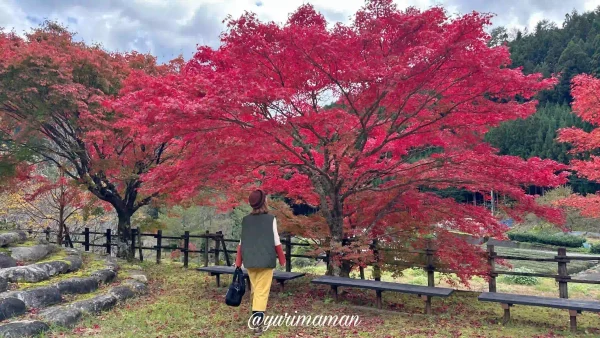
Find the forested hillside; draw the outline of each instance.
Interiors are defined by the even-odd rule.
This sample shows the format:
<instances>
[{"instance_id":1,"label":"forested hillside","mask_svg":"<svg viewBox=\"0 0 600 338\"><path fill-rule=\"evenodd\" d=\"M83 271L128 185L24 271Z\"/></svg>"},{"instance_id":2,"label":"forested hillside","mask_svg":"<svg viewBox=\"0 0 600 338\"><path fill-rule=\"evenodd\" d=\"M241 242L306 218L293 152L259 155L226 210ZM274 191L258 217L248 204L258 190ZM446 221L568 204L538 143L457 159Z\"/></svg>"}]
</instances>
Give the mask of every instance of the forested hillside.
<instances>
[{"instance_id":1,"label":"forested hillside","mask_svg":"<svg viewBox=\"0 0 600 338\"><path fill-rule=\"evenodd\" d=\"M525 73L541 72L546 76L553 74L560 74L559 83L551 90L544 91L538 95L540 103L536 114L525 120L510 121L491 131L486 137L489 142L500 149L501 153L520 156L526 158L535 156L552 159L566 164L571 157L568 153L569 146L555 142L557 129L574 126L590 130L592 126L586 125L577 117L571 113L570 106L572 99L570 92L570 81L576 75L582 73L600 75L600 7L594 11L581 14L574 12L566 15L564 23L560 27L548 21L540 21L533 32L521 31L509 32L502 26L493 30L491 44L498 44L507 42L510 49L514 67L522 67ZM574 178L570 181L574 191L585 193L600 190L600 185Z\"/></svg>"}]
</instances>

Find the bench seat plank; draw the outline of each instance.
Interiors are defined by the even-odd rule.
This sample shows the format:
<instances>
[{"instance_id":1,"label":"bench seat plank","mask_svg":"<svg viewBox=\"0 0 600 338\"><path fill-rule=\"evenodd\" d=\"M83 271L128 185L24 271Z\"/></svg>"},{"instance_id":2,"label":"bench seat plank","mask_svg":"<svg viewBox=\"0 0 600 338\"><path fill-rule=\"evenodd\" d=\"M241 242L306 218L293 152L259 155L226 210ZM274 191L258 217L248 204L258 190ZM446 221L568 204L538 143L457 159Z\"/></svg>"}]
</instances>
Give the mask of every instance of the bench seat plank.
<instances>
[{"instance_id":1,"label":"bench seat plank","mask_svg":"<svg viewBox=\"0 0 600 338\"><path fill-rule=\"evenodd\" d=\"M198 271L206 272L214 274L233 274L235 270L235 266L210 266L206 267L197 268ZM273 278L277 280L285 280L285 281L293 279L299 278L305 275L304 273L289 272L285 272L276 270L274 270ZM248 273L246 269L242 269L245 277L248 277Z\"/></svg>"},{"instance_id":2,"label":"bench seat plank","mask_svg":"<svg viewBox=\"0 0 600 338\"><path fill-rule=\"evenodd\" d=\"M502 303L507 304L513 304L535 306L582 311L593 312L600 312L600 302L596 301L590 301L570 299L557 298L534 296L530 296L514 294L501 293L487 292L483 292L478 298L479 301L485 301Z\"/></svg>"},{"instance_id":3,"label":"bench seat plank","mask_svg":"<svg viewBox=\"0 0 600 338\"><path fill-rule=\"evenodd\" d=\"M328 276L322 276L312 280L311 283L345 287L352 287L376 290L377 291L389 291L405 293L441 297L448 297L453 293L453 289L446 288L432 287L386 282L348 278L344 277Z\"/></svg>"}]
</instances>

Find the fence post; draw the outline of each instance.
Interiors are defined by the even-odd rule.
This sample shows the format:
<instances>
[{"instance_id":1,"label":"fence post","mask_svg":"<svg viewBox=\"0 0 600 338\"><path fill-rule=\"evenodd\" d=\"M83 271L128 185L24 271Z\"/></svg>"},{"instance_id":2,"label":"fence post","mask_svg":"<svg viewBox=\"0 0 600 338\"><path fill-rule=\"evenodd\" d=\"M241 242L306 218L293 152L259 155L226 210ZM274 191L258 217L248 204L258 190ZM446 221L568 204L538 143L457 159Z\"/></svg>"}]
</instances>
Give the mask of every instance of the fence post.
<instances>
[{"instance_id":1,"label":"fence post","mask_svg":"<svg viewBox=\"0 0 600 338\"><path fill-rule=\"evenodd\" d=\"M142 234L140 229L138 228L136 232L138 240L138 251L140 263L144 261L143 252L142 245L143 247L142 238ZM135 257L135 254L134 255Z\"/></svg>"},{"instance_id":2,"label":"fence post","mask_svg":"<svg viewBox=\"0 0 600 338\"><path fill-rule=\"evenodd\" d=\"M496 292L496 280L497 274L495 268L495 260L496 254L494 250L494 245L489 245L488 243L487 248L487 255L488 263L490 267L489 278L489 292Z\"/></svg>"},{"instance_id":3,"label":"fence post","mask_svg":"<svg viewBox=\"0 0 600 338\"><path fill-rule=\"evenodd\" d=\"M204 265L205 267L208 266L209 258L209 236L208 238L209 232L210 231L206 230L204 240L204 253L203 251L204 257Z\"/></svg>"},{"instance_id":4,"label":"fence post","mask_svg":"<svg viewBox=\"0 0 600 338\"><path fill-rule=\"evenodd\" d=\"M46 236L46 241L50 242L50 227L47 227L44 232L45 232Z\"/></svg>"},{"instance_id":5,"label":"fence post","mask_svg":"<svg viewBox=\"0 0 600 338\"><path fill-rule=\"evenodd\" d=\"M162 255L161 251L162 243L162 230L158 230L157 232L156 239L157 239L156 244L156 249L157 253L156 258L156 263L159 264L160 264L161 260L161 255Z\"/></svg>"},{"instance_id":6,"label":"fence post","mask_svg":"<svg viewBox=\"0 0 600 338\"><path fill-rule=\"evenodd\" d=\"M72 240L68 232L65 233L66 244L65 242L65 247L67 247L74 248Z\"/></svg>"},{"instance_id":7,"label":"fence post","mask_svg":"<svg viewBox=\"0 0 600 338\"><path fill-rule=\"evenodd\" d=\"M136 234L138 230L139 229L132 229L130 230L131 240L130 249L132 257L135 258L135 244Z\"/></svg>"},{"instance_id":8,"label":"fence post","mask_svg":"<svg viewBox=\"0 0 600 338\"><path fill-rule=\"evenodd\" d=\"M214 237L215 245L214 266L215 264L215 266L219 265L219 261L220 245L221 242L218 240L218 236L221 232L219 231L215 234L217 234L217 237Z\"/></svg>"},{"instance_id":9,"label":"fence post","mask_svg":"<svg viewBox=\"0 0 600 338\"><path fill-rule=\"evenodd\" d=\"M363 281L365 278L364 271L364 267L362 266L359 267L360 275L360 277Z\"/></svg>"},{"instance_id":10,"label":"fence post","mask_svg":"<svg viewBox=\"0 0 600 338\"><path fill-rule=\"evenodd\" d=\"M568 297L568 281L570 278L568 274L567 268L567 264L569 261L566 254L566 248L562 247L563 248L558 248L558 254L556 258L558 262L558 273L559 277L557 279L559 286L559 297L567 299Z\"/></svg>"},{"instance_id":11,"label":"fence post","mask_svg":"<svg viewBox=\"0 0 600 338\"><path fill-rule=\"evenodd\" d=\"M112 245L111 233L111 229L107 229L106 232L106 250L108 255L111 255Z\"/></svg>"},{"instance_id":12,"label":"fence post","mask_svg":"<svg viewBox=\"0 0 600 338\"><path fill-rule=\"evenodd\" d=\"M229 254L224 237L222 233L222 231L219 231L220 236L220 240L222 244L226 263L227 266L231 266L231 264Z\"/></svg>"},{"instance_id":13,"label":"fence post","mask_svg":"<svg viewBox=\"0 0 600 338\"><path fill-rule=\"evenodd\" d=\"M434 256L433 255L434 250L432 249L431 240L428 240L426 246L427 244L426 250L427 268L426 266L428 281L428 285L429 287L433 287L435 286L434 275L434 271L435 269L433 261Z\"/></svg>"},{"instance_id":14,"label":"fence post","mask_svg":"<svg viewBox=\"0 0 600 338\"><path fill-rule=\"evenodd\" d=\"M86 227L84 230L84 248L86 252L89 251L90 245L90 233L89 228Z\"/></svg>"},{"instance_id":15,"label":"fence post","mask_svg":"<svg viewBox=\"0 0 600 338\"><path fill-rule=\"evenodd\" d=\"M292 266L292 259L291 255L292 249L291 236L289 233L286 237L287 242L286 245L286 254L285 252L286 260L286 270L287 272L291 272Z\"/></svg>"},{"instance_id":16,"label":"fence post","mask_svg":"<svg viewBox=\"0 0 600 338\"><path fill-rule=\"evenodd\" d=\"M185 231L184 234L184 249L183 247L184 255L184 268L186 268L188 267L189 255L189 239L190 239L189 235L189 231Z\"/></svg>"}]
</instances>

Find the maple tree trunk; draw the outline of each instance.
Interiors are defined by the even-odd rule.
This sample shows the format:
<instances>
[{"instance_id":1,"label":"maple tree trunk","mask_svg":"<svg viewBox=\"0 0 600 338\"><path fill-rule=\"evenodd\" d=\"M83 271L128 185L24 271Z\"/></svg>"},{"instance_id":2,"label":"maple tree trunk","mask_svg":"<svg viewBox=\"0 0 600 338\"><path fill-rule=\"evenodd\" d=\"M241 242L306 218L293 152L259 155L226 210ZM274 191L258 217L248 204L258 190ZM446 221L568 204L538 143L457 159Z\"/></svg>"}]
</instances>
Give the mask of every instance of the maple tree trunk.
<instances>
[{"instance_id":1,"label":"maple tree trunk","mask_svg":"<svg viewBox=\"0 0 600 338\"><path fill-rule=\"evenodd\" d=\"M130 251L131 245L131 217L133 213L128 211L123 211L117 210L118 218L118 225L117 230L118 234L117 239L117 257L122 258L129 260L129 261L133 259L133 252Z\"/></svg>"},{"instance_id":2,"label":"maple tree trunk","mask_svg":"<svg viewBox=\"0 0 600 338\"><path fill-rule=\"evenodd\" d=\"M61 208L59 210L59 220L57 236L57 243L60 247L62 244L63 237L64 221L64 210L65 209Z\"/></svg>"},{"instance_id":3,"label":"maple tree trunk","mask_svg":"<svg viewBox=\"0 0 600 338\"><path fill-rule=\"evenodd\" d=\"M343 218L342 211L343 209L341 203L336 203L330 212L329 218L327 216L331 235L331 241L330 245L336 247L341 247L346 244L344 240L345 237L343 229ZM340 263L329 264L329 267L327 273L329 275L343 277L349 277L352 266L351 262L342 259ZM337 255L334 251L332 254Z\"/></svg>"}]
</instances>

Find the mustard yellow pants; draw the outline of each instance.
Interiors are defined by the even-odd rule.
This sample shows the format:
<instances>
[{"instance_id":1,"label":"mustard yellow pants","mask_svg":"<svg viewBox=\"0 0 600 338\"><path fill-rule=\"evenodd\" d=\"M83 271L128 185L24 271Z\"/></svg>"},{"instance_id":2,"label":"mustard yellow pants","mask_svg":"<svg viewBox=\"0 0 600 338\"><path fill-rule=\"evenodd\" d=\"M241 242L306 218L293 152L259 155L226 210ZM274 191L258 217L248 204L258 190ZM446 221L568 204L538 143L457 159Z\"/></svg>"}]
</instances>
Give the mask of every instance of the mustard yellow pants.
<instances>
[{"instance_id":1,"label":"mustard yellow pants","mask_svg":"<svg viewBox=\"0 0 600 338\"><path fill-rule=\"evenodd\" d=\"M273 275L273 268L249 268L247 269L251 285L251 289L252 311L265 311L267 306Z\"/></svg>"}]
</instances>

